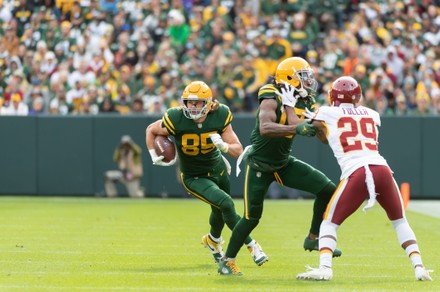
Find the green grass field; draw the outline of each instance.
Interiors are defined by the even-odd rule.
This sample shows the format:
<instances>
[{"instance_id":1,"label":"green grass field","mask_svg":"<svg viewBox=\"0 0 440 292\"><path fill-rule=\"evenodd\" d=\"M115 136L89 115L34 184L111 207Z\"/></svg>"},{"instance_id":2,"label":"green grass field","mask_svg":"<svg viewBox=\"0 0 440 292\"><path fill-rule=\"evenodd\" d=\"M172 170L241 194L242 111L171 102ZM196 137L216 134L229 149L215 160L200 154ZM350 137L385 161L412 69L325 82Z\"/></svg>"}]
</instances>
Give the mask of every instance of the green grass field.
<instances>
[{"instance_id":1,"label":"green grass field","mask_svg":"<svg viewBox=\"0 0 440 292\"><path fill-rule=\"evenodd\" d=\"M440 220L409 211L407 216L417 236L426 267L437 271L432 274L434 282L416 282L410 262L398 243L393 229L381 208L377 205L365 215L360 209L339 229L338 240L344 256L334 260L334 276L331 282L305 282L296 280L294 275L304 271L306 263L316 268L318 262L318 252L305 252L302 248L302 242L308 230L311 213L312 201L289 200L266 201L263 218L253 235L270 257L270 261L261 267L256 267L245 247L241 250L237 262L243 273L244 277L231 277L219 276L210 253L200 245L201 236L209 231L208 221L209 207L196 199L142 199L49 198L27 197L0 197L1 238L0 243L0 291L374 291L440 291ZM225 227L223 238L228 242L230 231ZM237 211L242 212L242 201L236 200Z\"/></svg>"}]
</instances>

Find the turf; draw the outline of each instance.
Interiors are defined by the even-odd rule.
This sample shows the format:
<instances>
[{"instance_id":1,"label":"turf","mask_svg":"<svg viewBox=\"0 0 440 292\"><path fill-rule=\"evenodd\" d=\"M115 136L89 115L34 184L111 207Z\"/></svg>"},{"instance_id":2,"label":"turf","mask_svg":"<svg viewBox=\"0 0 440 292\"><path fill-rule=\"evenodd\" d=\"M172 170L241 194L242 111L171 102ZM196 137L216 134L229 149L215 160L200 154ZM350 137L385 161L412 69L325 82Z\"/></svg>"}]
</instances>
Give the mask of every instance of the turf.
<instances>
[{"instance_id":1,"label":"turf","mask_svg":"<svg viewBox=\"0 0 440 292\"><path fill-rule=\"evenodd\" d=\"M342 249L343 257L334 260L334 279L329 282L302 282L295 279L296 274L305 270L304 265L317 266L319 254L306 252L302 249L302 242L308 230L312 201L288 200L266 200L264 216L253 235L270 257L270 261L261 267L256 267L245 247L241 250L237 262L243 273L243 277L217 276L216 267L210 254L200 243L201 236L209 231L208 222L209 206L195 199L145 199L141 200L125 199L6 197L0 197L0 220L2 227L2 235L0 241L0 291L374 291L440 291L440 254L438 245L440 241L440 220L409 211L407 216L418 238L426 266L438 272L432 274L434 282L419 282L415 280L409 260L399 246L395 234L382 209L377 205L366 214L360 210L345 222L338 232L338 247ZM225 228L224 233L225 247L231 232ZM242 201L236 200L237 208L241 214Z\"/></svg>"}]
</instances>

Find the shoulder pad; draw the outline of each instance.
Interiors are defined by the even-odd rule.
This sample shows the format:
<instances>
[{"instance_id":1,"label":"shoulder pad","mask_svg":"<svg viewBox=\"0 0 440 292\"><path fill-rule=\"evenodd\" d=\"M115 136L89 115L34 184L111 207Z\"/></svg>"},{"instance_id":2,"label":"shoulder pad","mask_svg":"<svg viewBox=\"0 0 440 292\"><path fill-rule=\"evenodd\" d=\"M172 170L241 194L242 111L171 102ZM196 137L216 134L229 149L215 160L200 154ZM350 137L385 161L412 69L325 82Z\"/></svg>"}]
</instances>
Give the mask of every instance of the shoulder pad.
<instances>
[{"instance_id":1,"label":"shoulder pad","mask_svg":"<svg viewBox=\"0 0 440 292\"><path fill-rule=\"evenodd\" d=\"M182 117L184 117L183 114L182 109L179 107L174 107L167 110L162 119L163 126L164 125L167 129L170 134L175 135L176 128L175 125L178 125Z\"/></svg>"},{"instance_id":2,"label":"shoulder pad","mask_svg":"<svg viewBox=\"0 0 440 292\"><path fill-rule=\"evenodd\" d=\"M276 87L274 85L270 84L266 84L260 88L258 94L258 98L259 100L269 98L277 98L276 92L278 91Z\"/></svg>"},{"instance_id":3,"label":"shoulder pad","mask_svg":"<svg viewBox=\"0 0 440 292\"><path fill-rule=\"evenodd\" d=\"M220 104L218 110L217 110L220 117L224 122L224 128L230 124L233 118L232 114L228 106L223 104Z\"/></svg>"}]
</instances>

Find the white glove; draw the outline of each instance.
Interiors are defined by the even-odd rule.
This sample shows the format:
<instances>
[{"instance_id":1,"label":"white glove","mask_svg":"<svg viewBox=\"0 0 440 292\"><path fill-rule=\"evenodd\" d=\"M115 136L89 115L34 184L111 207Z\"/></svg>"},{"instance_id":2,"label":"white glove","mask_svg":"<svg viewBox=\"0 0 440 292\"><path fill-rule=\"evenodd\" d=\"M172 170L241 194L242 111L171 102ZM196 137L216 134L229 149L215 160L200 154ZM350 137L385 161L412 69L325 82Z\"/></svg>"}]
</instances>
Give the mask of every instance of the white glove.
<instances>
[{"instance_id":1,"label":"white glove","mask_svg":"<svg viewBox=\"0 0 440 292\"><path fill-rule=\"evenodd\" d=\"M231 166L228 160L222 155L222 158L226 166L227 172L229 176L231 173Z\"/></svg>"},{"instance_id":2,"label":"white glove","mask_svg":"<svg viewBox=\"0 0 440 292\"><path fill-rule=\"evenodd\" d=\"M221 136L217 133L213 134L211 134L209 135L214 145L221 151L225 153L227 153L229 148L228 144L222 140Z\"/></svg>"},{"instance_id":3,"label":"white glove","mask_svg":"<svg viewBox=\"0 0 440 292\"><path fill-rule=\"evenodd\" d=\"M307 119L313 119L315 115L315 113L311 111L306 107L305 110L306 111L301 114Z\"/></svg>"},{"instance_id":4,"label":"white glove","mask_svg":"<svg viewBox=\"0 0 440 292\"><path fill-rule=\"evenodd\" d=\"M279 90L282 92L276 91L275 93L282 98L282 101L283 105L288 106L294 108L296 104L297 100L297 98L295 95L295 88L288 83L284 81L283 81L285 86Z\"/></svg>"},{"instance_id":5,"label":"white glove","mask_svg":"<svg viewBox=\"0 0 440 292\"><path fill-rule=\"evenodd\" d=\"M163 160L164 156L158 156L155 151L154 149L150 149L149 152L152 159L154 165L165 166L170 166L174 164L176 162L177 158L177 153L173 160L172 160L169 162L164 162Z\"/></svg>"}]
</instances>

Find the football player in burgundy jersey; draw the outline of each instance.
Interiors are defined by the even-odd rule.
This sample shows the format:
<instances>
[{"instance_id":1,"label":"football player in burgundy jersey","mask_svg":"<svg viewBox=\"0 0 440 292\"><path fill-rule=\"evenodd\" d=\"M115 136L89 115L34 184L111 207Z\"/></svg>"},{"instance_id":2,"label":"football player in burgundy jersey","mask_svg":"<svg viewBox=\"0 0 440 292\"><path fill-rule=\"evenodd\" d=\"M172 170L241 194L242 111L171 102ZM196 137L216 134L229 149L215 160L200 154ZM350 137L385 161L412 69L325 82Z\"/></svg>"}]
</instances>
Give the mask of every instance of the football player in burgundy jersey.
<instances>
[{"instance_id":1,"label":"football player in burgundy jersey","mask_svg":"<svg viewBox=\"0 0 440 292\"><path fill-rule=\"evenodd\" d=\"M378 128L381 124L380 116L376 111L358 104L362 94L361 87L353 77L343 76L334 81L329 91L329 98L331 106L323 106L315 113L309 115L318 131L317 136L324 143L329 144L341 168L340 183L327 208L320 230L319 238L320 258L320 267L315 269L310 268L305 272L297 275L298 280L331 280L333 275L332 268L332 254L337 244L337 230L342 223L361 206L364 201L369 200L363 209L365 211L373 206L376 201L382 206L395 230L399 243L408 256L414 269L416 279L422 281L432 281L429 271L425 269L415 235L406 218L399 189L392 172L386 161L380 154L378 150Z\"/></svg>"}]
</instances>

